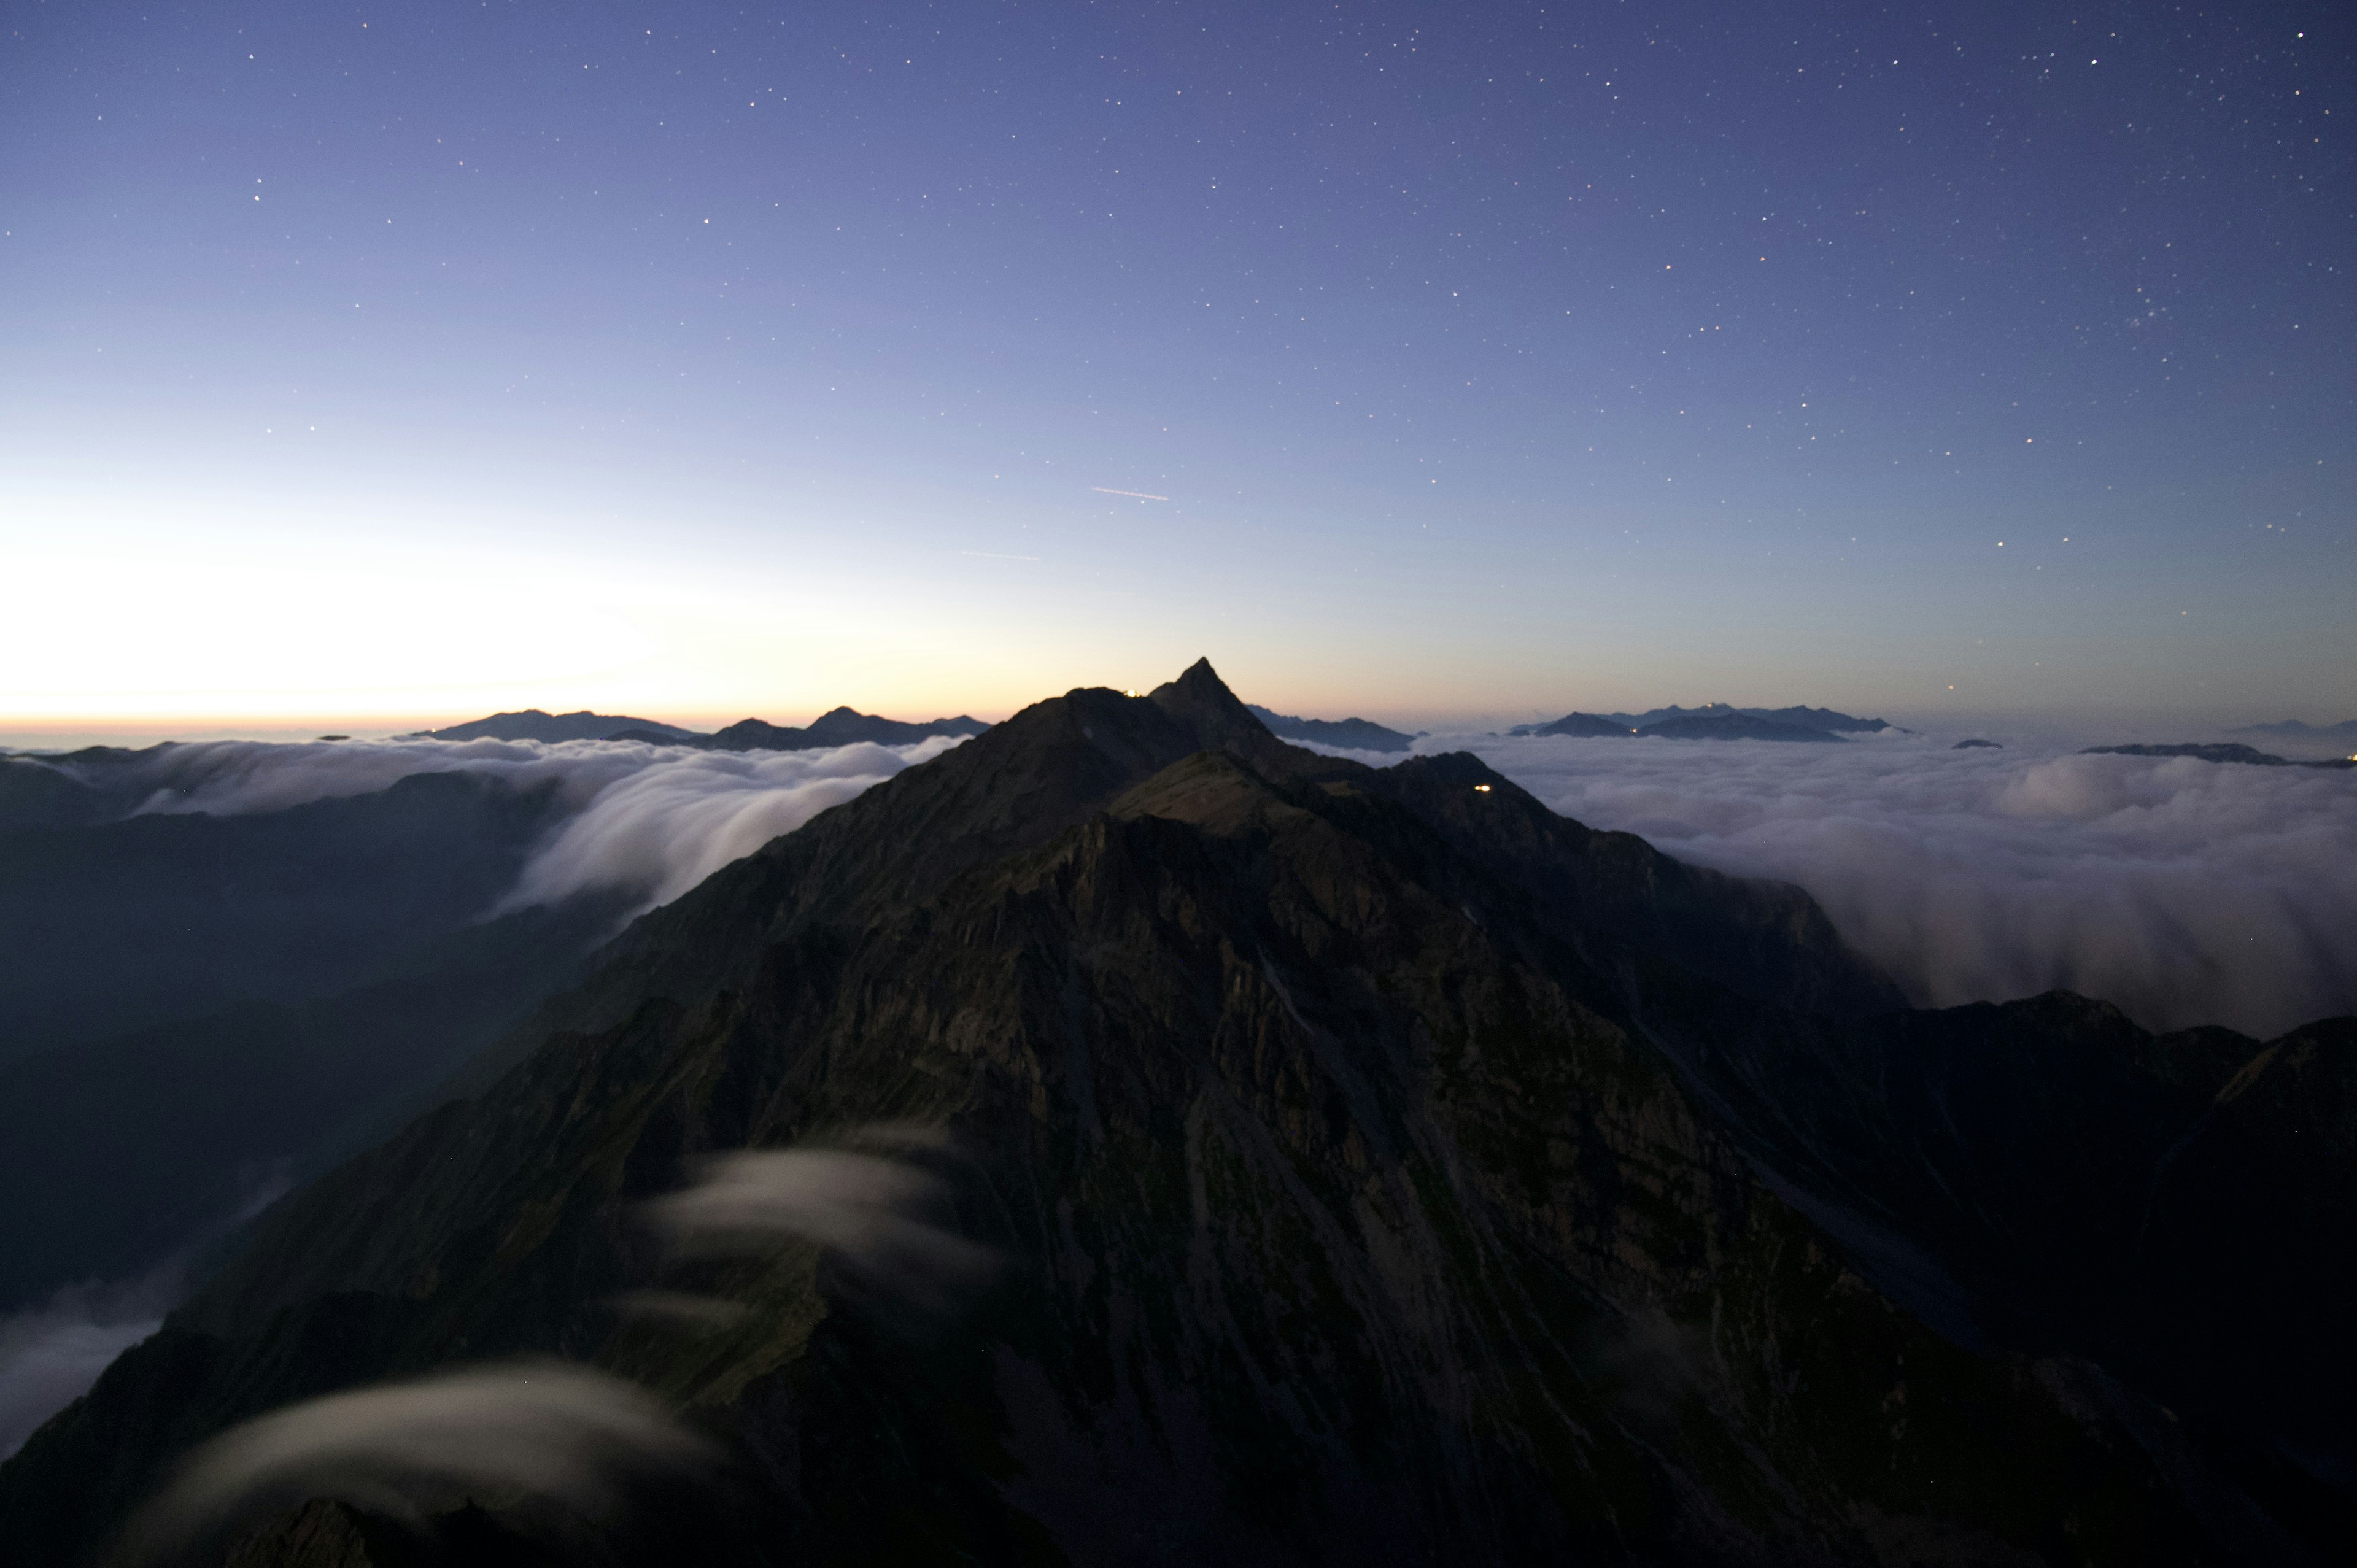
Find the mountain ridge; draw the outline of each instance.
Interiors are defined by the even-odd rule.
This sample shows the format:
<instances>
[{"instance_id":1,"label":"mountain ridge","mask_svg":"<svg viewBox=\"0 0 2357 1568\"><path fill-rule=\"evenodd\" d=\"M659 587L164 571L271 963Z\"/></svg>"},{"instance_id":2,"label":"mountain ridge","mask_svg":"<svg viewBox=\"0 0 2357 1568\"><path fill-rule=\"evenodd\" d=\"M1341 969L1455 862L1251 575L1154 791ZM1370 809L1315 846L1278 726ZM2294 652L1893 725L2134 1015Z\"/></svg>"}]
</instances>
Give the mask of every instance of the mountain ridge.
<instances>
[{"instance_id":1,"label":"mountain ridge","mask_svg":"<svg viewBox=\"0 0 2357 1568\"><path fill-rule=\"evenodd\" d=\"M1780 1098L1781 1066L1868 1048L1895 1017L1975 1039L2005 1012L1892 1013L1884 980L1842 949L1806 895L1709 880L1633 839L1561 820L1462 753L1377 770L1285 747L1200 664L1145 699L1078 689L821 815L632 926L509 1069L278 1206L240 1259L0 1470L0 1530L66 1563L91 1549L161 1463L207 1430L286 1400L464 1357L569 1352L641 1378L741 1444L781 1551L829 1560L1095 1562L1212 1553L1228 1559L1763 1562L2302 1560L2297 1508L2265 1508L2201 1446L2067 1346L1979 1352L1934 1334L1851 1271L1843 1244L1777 1190L1939 1237L1923 1183L1846 1151L1881 1114L1872 1078L1804 1104ZM960 1331L898 1337L802 1253L754 1283L754 1318L699 1346L614 1324L603 1302L634 1278L623 1213L705 1150L780 1144L874 1120L942 1124L967 1151L957 1212L1010 1266ZM2266 1047L2220 1033L2141 1067L2264 1085L2306 1107L2346 1069L2331 1032ZM2077 1037L2149 1038L2074 998L2028 1015ZM2241 1455L2238 1474L2297 1491L2279 1460Z\"/></svg>"},{"instance_id":2,"label":"mountain ridge","mask_svg":"<svg viewBox=\"0 0 2357 1568\"><path fill-rule=\"evenodd\" d=\"M603 715L586 709L557 715L535 708L498 714L439 729L422 731L402 738L429 738L454 742L482 738L510 741L531 740L553 745L574 740L615 738L623 731L673 737L687 737L697 732L655 721L622 715Z\"/></svg>"},{"instance_id":3,"label":"mountain ridge","mask_svg":"<svg viewBox=\"0 0 2357 1568\"><path fill-rule=\"evenodd\" d=\"M2238 743L2186 743L2157 744L2140 743L2086 747L2080 755L2120 755L2145 757L2189 757L2217 765L2233 764L2266 767L2295 767L2336 770L2357 768L2357 757L2314 760L2292 760Z\"/></svg>"},{"instance_id":4,"label":"mountain ridge","mask_svg":"<svg viewBox=\"0 0 2357 1568\"><path fill-rule=\"evenodd\" d=\"M1356 716L1334 721L1280 714L1257 704L1246 703L1246 708L1280 739L1309 741L1350 748L1391 752L1407 752L1416 737Z\"/></svg>"},{"instance_id":5,"label":"mountain ridge","mask_svg":"<svg viewBox=\"0 0 2357 1568\"><path fill-rule=\"evenodd\" d=\"M1694 710L1674 705L1639 714L1572 713L1554 721L1513 725L1507 733L1513 736L1563 736L1587 737L1653 736L1672 739L1755 739L1797 742L1840 740L1848 733L1878 733L1896 727L1880 719L1863 719L1828 709L1797 705L1780 709L1741 708L1709 702Z\"/></svg>"},{"instance_id":6,"label":"mountain ridge","mask_svg":"<svg viewBox=\"0 0 2357 1568\"><path fill-rule=\"evenodd\" d=\"M732 751L817 749L863 742L886 745L908 745L939 735L970 737L989 726L966 715L909 724L859 713L847 706L837 706L802 728L777 725L749 717L707 736L683 735L667 739L661 735L631 730L619 731L609 738L684 746L705 750Z\"/></svg>"}]
</instances>

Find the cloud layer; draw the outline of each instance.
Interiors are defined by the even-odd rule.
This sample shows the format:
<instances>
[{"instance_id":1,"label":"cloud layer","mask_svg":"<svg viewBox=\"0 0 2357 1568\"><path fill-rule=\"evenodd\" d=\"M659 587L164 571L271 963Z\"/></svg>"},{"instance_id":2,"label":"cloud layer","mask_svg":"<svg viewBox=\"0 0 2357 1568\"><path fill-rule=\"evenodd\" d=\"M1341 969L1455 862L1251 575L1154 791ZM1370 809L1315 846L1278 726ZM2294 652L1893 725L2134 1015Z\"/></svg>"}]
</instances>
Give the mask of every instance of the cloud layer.
<instances>
[{"instance_id":1,"label":"cloud layer","mask_svg":"<svg viewBox=\"0 0 2357 1568\"><path fill-rule=\"evenodd\" d=\"M1885 964L1921 1004L2016 998L2061 986L2116 1004L2149 1028L2219 1023L2265 1036L2320 1016L2357 1011L2357 774L2214 764L2190 759L2076 755L2079 740L2012 738L2005 749L1951 750L1954 737L1889 735L1840 746L1432 736L1417 751L1471 749L1560 812L1596 827L1635 832L1678 857L1729 871L1790 880L1810 890L1850 942Z\"/></svg>"},{"instance_id":2,"label":"cloud layer","mask_svg":"<svg viewBox=\"0 0 2357 1568\"><path fill-rule=\"evenodd\" d=\"M1953 737L1888 734L1834 747L1439 735L1418 741L1416 750L1473 749L1569 817L1640 833L1684 859L1807 886L1850 940L1889 967L1919 1002L1934 1005L2019 996L2060 984L2112 1001L2154 1027L2214 1021L2264 1034L2357 1004L2357 779L2319 770L2214 766L2194 760L2076 756L2082 738L2012 736L2007 750L1952 750ZM381 789L416 771L470 771L528 786L554 781L568 813L500 908L555 900L581 891L621 891L641 908L675 897L723 865L955 741L942 736L912 746L736 755L613 742L391 741L274 745L224 741L182 746L105 774L128 810L245 813ZM1316 746L1383 766L1397 757Z\"/></svg>"},{"instance_id":3,"label":"cloud layer","mask_svg":"<svg viewBox=\"0 0 2357 1568\"><path fill-rule=\"evenodd\" d=\"M913 764L931 759L959 743L954 737L938 736L903 747L865 744L813 751L730 753L662 750L657 759L604 786L533 858L503 908L550 902L576 892L611 888L631 893L651 906L675 898L728 863Z\"/></svg>"},{"instance_id":4,"label":"cloud layer","mask_svg":"<svg viewBox=\"0 0 2357 1568\"><path fill-rule=\"evenodd\" d=\"M957 737L937 736L903 746L864 744L807 751L725 753L633 743L396 740L291 744L226 741L181 745L124 761L65 768L115 798L126 812L249 814L376 791L418 773L467 772L525 787L554 785L565 819L548 842L539 846L499 912L590 891L622 891L643 908L673 899L722 865L899 771L958 745Z\"/></svg>"}]
</instances>

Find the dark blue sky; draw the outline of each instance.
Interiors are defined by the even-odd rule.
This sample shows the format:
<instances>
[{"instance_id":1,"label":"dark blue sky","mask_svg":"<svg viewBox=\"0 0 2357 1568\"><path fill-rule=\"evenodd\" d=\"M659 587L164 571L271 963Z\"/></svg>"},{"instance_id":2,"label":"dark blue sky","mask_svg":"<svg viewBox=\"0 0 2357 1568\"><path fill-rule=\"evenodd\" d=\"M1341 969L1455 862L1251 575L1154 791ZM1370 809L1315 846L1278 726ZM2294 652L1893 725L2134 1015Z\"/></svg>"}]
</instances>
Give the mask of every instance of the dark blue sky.
<instances>
[{"instance_id":1,"label":"dark blue sky","mask_svg":"<svg viewBox=\"0 0 2357 1568\"><path fill-rule=\"evenodd\" d=\"M1797 699L1921 714L2035 711L2340 718L2357 712L2351 331L2352 48L2323 7L1147 5L145 6L11 3L0 96L0 543L18 563L0 715L460 713L526 702L673 714L1005 707L1078 682L1146 684L1207 650L1247 693L1285 705L1406 716Z\"/></svg>"}]
</instances>

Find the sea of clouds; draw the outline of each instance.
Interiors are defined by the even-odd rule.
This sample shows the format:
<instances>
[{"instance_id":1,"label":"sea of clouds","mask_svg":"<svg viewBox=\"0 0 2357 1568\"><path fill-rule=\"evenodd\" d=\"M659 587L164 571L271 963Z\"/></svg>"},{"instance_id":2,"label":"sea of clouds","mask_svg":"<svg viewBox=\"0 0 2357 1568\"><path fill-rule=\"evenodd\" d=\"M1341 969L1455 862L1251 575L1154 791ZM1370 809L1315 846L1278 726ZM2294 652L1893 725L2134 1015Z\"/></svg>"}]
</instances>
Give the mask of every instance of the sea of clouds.
<instances>
[{"instance_id":1,"label":"sea of clouds","mask_svg":"<svg viewBox=\"0 0 2357 1568\"><path fill-rule=\"evenodd\" d=\"M1416 751L1472 750L1559 811L1594 826L1637 832L1682 859L1805 886L1852 943L1885 965L1920 1004L2017 998L2060 986L2113 1002L2152 1028L2216 1022L2265 1036L2357 1004L2357 773L2080 753L2078 737L2008 735L2004 749L1953 750L1954 736L1888 732L1835 745L1439 735L1418 739ZM619 889L642 908L676 897L722 865L899 771L959 744L940 736L906 747L863 745L801 752L721 753L633 743L393 740L281 745L219 741L164 748L90 774L139 811L251 812L377 790L414 772L463 770L557 789L564 814L498 910ZM1397 756L1316 747L1384 766Z\"/></svg>"},{"instance_id":2,"label":"sea of clouds","mask_svg":"<svg viewBox=\"0 0 2357 1568\"><path fill-rule=\"evenodd\" d=\"M645 908L676 897L724 865L884 779L960 744L957 736L937 736L902 746L862 744L806 751L730 753L627 742L441 741L423 738L286 744L217 740L153 749L130 761L62 766L120 800L130 812L193 812L231 815L277 811L319 800L372 793L414 773L463 772L498 779L522 788L554 786L562 816L560 827L534 851L515 889L490 915L589 891L621 890Z\"/></svg>"},{"instance_id":3,"label":"sea of clouds","mask_svg":"<svg viewBox=\"0 0 2357 1568\"><path fill-rule=\"evenodd\" d=\"M1556 811L1595 827L1636 832L1679 858L1728 871L1795 882L1814 896L1848 941L1883 964L1921 1005L2013 999L2060 986L2115 1004L2149 1028L2218 1023L2265 1037L2319 1017L2357 1012L2357 772L2080 753L2078 738L2008 736L2004 749L1953 750L1956 736L1887 733L1836 745L1437 736L1418 740L1417 752L1471 750ZM1377 767L1397 758L1349 753Z\"/></svg>"}]
</instances>

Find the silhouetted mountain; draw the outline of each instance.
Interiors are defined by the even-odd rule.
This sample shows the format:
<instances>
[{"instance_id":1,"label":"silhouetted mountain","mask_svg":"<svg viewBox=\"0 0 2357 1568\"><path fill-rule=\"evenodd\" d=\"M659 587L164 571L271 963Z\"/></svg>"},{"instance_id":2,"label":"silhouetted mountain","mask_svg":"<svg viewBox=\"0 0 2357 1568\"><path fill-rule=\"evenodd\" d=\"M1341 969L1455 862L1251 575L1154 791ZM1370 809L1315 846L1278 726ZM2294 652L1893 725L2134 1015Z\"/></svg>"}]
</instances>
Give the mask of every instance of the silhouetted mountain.
<instances>
[{"instance_id":1,"label":"silhouetted mountain","mask_svg":"<svg viewBox=\"0 0 2357 1568\"><path fill-rule=\"evenodd\" d=\"M745 1552L697 1563L2168 1563L2321 1561L2357 1519L2333 1475L2348 1442L2309 1419L2349 1388L2352 1341L2333 1318L2352 1250L2352 1027L2319 1025L2266 1047L2217 1029L2156 1039L2079 998L1911 1014L1797 889L1717 875L1563 819L1468 754L1417 757L1382 771L1285 746L1200 664L1145 699L1085 689L1049 701L820 816L638 921L475 1089L279 1205L225 1272L0 1468L0 1537L32 1562L86 1563L177 1454L225 1425L287 1401L462 1359L568 1354L645 1382L734 1444ZM751 1310L692 1332L618 1322L609 1301L649 1277L630 1206L675 1186L702 1155L881 1122L939 1125L956 1141L956 1218L1006 1265L957 1321L915 1327L808 1247L723 1280ZM380 1520L365 1508L283 1512L255 1541L280 1568L350 1563ZM522 1529L529 1514L487 1497L484 1530Z\"/></svg>"},{"instance_id":2,"label":"silhouetted mountain","mask_svg":"<svg viewBox=\"0 0 2357 1568\"><path fill-rule=\"evenodd\" d=\"M391 954L474 921L512 886L527 854L560 812L552 787L521 789L488 778L454 773L414 775L371 795L322 800L283 811L239 816L164 812L0 834L0 1062L55 1046L98 1040L242 1004L293 1002L331 995L360 983Z\"/></svg>"},{"instance_id":3,"label":"silhouetted mountain","mask_svg":"<svg viewBox=\"0 0 2357 1568\"><path fill-rule=\"evenodd\" d=\"M1981 748L2002 749L2001 744L1981 738L1968 738L1956 743L1950 749L1973 749Z\"/></svg>"},{"instance_id":4,"label":"silhouetted mountain","mask_svg":"<svg viewBox=\"0 0 2357 1568\"><path fill-rule=\"evenodd\" d=\"M691 738L699 733L654 721L620 715L602 715L585 710L556 715L537 709L499 714L437 730L419 732L422 737L455 741L486 738L504 740L530 740L551 744L577 740L622 738L624 732L672 740Z\"/></svg>"},{"instance_id":5,"label":"silhouetted mountain","mask_svg":"<svg viewBox=\"0 0 2357 1568\"><path fill-rule=\"evenodd\" d=\"M1256 704L1244 704L1275 735L1288 740L1307 740L1342 747L1389 752L1410 751L1415 737L1358 717L1329 721L1279 714Z\"/></svg>"},{"instance_id":6,"label":"silhouetted mountain","mask_svg":"<svg viewBox=\"0 0 2357 1568\"><path fill-rule=\"evenodd\" d=\"M1749 715L1776 722L1840 733L1878 733L1893 727L1879 718L1863 719L1827 709L1801 706L1792 706L1780 709L1743 709L1738 711Z\"/></svg>"},{"instance_id":7,"label":"silhouetted mountain","mask_svg":"<svg viewBox=\"0 0 2357 1568\"><path fill-rule=\"evenodd\" d=\"M745 719L706 736L669 737L627 731L613 737L688 746L700 749L731 751L818 749L862 742L892 746L907 745L938 735L963 736L977 735L990 726L966 715L919 723L894 721L840 706L822 715L805 729L776 725L753 718Z\"/></svg>"},{"instance_id":8,"label":"silhouetted mountain","mask_svg":"<svg viewBox=\"0 0 2357 1568\"><path fill-rule=\"evenodd\" d=\"M1640 738L1650 736L1679 740L1757 740L1811 743L1843 743L1844 736L1829 729L1768 719L1743 713L1728 713L1706 716L1692 716L1664 720L1641 725L1636 733Z\"/></svg>"},{"instance_id":9,"label":"silhouetted mountain","mask_svg":"<svg viewBox=\"0 0 2357 1568\"><path fill-rule=\"evenodd\" d=\"M2082 755L2122 755L2148 757L2191 757L2212 763L2276 767L2300 767L2343 770L2357 768L2357 758L2336 758L2313 761L2295 761L2237 743L2179 743L2163 745L2141 744L2085 747Z\"/></svg>"},{"instance_id":10,"label":"silhouetted mountain","mask_svg":"<svg viewBox=\"0 0 2357 1568\"><path fill-rule=\"evenodd\" d=\"M1594 737L1605 736L1626 737L1635 735L1635 725L1605 716L1575 712L1550 723L1515 725L1508 733L1512 736Z\"/></svg>"},{"instance_id":11,"label":"silhouetted mountain","mask_svg":"<svg viewBox=\"0 0 2357 1568\"><path fill-rule=\"evenodd\" d=\"M1508 733L1512 736L1620 736L1652 735L1679 739L1770 739L1780 740L1839 739L1842 734L1878 732L1894 727L1880 719L1860 719L1828 709L1794 706L1781 709L1736 708L1715 702L1692 710L1674 705L1640 714L1594 714L1576 712L1550 723L1515 725Z\"/></svg>"}]
</instances>

